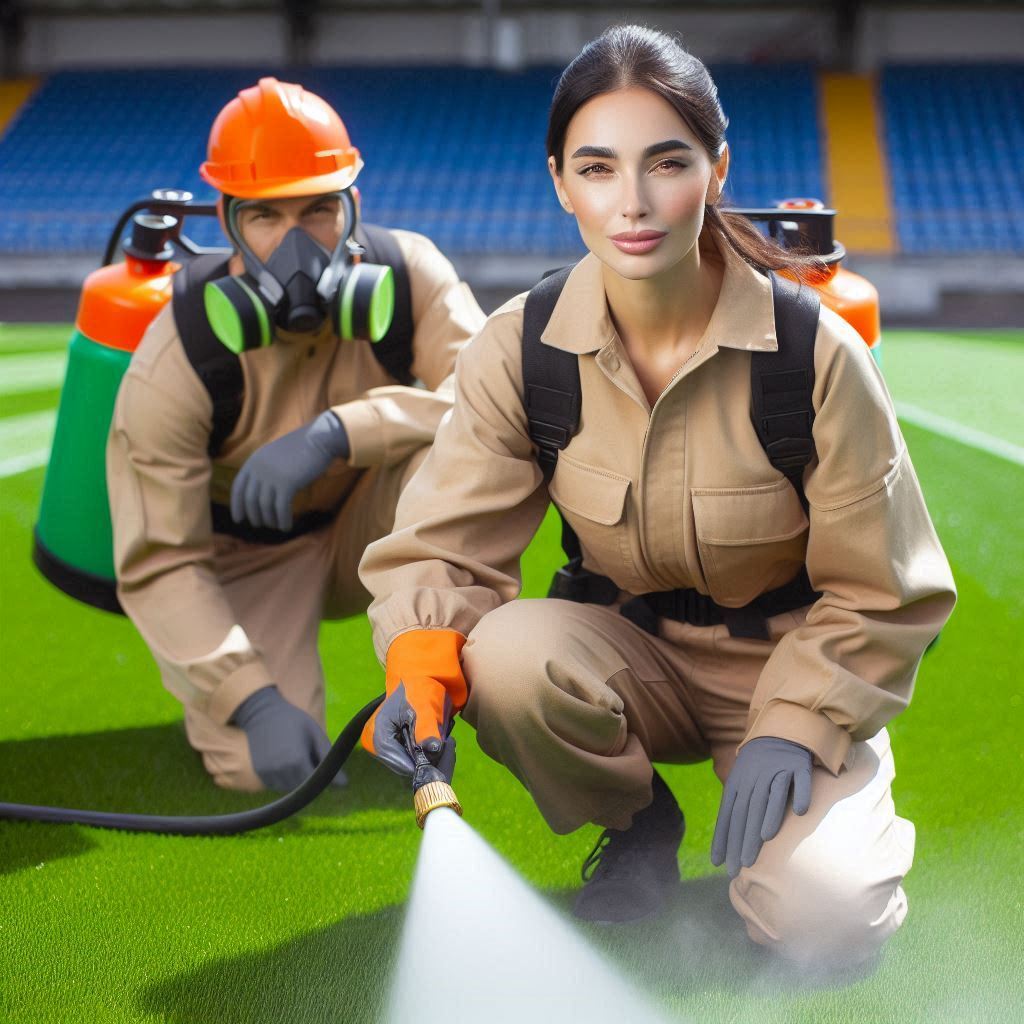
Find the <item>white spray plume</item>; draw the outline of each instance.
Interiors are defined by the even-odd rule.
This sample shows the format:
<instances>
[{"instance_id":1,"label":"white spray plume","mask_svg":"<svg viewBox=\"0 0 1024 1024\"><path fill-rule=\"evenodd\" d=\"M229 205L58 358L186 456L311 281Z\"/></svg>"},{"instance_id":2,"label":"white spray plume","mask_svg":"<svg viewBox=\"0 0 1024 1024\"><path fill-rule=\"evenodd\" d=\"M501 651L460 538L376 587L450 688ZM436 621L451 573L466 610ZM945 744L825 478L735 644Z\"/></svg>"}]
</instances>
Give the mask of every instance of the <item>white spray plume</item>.
<instances>
[{"instance_id":1,"label":"white spray plume","mask_svg":"<svg viewBox=\"0 0 1024 1024\"><path fill-rule=\"evenodd\" d=\"M617 968L596 952L578 932L515 873L466 823L448 809L437 809L429 815L414 881L386 1018L389 1024L516 1024L548 1022L590 1024L607 1019L635 1024L664 1024L666 1018L649 1006L646 998L621 976Z\"/></svg>"}]
</instances>

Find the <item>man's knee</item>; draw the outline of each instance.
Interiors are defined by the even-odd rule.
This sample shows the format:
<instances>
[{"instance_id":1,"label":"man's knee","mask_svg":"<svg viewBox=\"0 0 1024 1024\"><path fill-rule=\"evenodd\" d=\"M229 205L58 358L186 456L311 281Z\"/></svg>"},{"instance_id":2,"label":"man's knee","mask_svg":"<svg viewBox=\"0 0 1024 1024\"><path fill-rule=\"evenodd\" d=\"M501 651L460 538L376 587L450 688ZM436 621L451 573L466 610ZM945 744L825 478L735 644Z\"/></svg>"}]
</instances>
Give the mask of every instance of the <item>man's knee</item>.
<instances>
[{"instance_id":1,"label":"man's knee","mask_svg":"<svg viewBox=\"0 0 1024 1024\"><path fill-rule=\"evenodd\" d=\"M251 765L237 764L227 766L217 763L206 755L203 755L203 763L212 780L218 787L229 790L244 792L261 792L266 788L252 769Z\"/></svg>"},{"instance_id":2,"label":"man's knee","mask_svg":"<svg viewBox=\"0 0 1024 1024\"><path fill-rule=\"evenodd\" d=\"M200 755L204 768L218 787L243 792L262 792L265 787L254 770L246 736L242 730L231 726L218 726L206 716L190 708L186 708L185 717L186 734L190 745Z\"/></svg>"}]
</instances>

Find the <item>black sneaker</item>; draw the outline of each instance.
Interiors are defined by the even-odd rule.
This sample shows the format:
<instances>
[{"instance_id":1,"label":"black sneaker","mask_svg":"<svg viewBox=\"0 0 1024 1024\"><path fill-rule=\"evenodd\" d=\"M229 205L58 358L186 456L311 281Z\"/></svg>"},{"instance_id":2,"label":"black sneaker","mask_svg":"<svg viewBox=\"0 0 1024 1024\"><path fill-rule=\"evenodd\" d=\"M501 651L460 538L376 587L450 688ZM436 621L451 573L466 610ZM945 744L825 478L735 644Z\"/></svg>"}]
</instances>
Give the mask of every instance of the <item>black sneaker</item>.
<instances>
[{"instance_id":1,"label":"black sneaker","mask_svg":"<svg viewBox=\"0 0 1024 1024\"><path fill-rule=\"evenodd\" d=\"M626 831L606 829L583 864L582 877L585 884L576 897L572 911L576 917L593 922L607 924L642 920L659 912L680 882L677 853L685 831L684 817L671 792L655 771L652 782L654 796L651 804L636 814L630 828Z\"/></svg>"}]
</instances>

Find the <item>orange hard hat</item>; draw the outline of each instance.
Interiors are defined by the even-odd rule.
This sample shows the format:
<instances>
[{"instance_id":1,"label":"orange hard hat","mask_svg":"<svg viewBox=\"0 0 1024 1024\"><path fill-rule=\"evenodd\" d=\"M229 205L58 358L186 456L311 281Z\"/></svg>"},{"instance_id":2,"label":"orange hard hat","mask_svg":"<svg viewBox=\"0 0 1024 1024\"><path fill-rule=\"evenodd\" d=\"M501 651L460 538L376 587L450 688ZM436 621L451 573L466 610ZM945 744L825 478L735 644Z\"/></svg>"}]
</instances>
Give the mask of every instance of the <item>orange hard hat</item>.
<instances>
[{"instance_id":1,"label":"orange hard hat","mask_svg":"<svg viewBox=\"0 0 1024 1024\"><path fill-rule=\"evenodd\" d=\"M357 149L351 145L347 129L336 111L321 98L297 85L265 76L254 86L243 90L221 110L212 127L208 145L208 159L199 167L202 179L222 193L245 199L269 199L321 194L341 190L352 184L363 164Z\"/></svg>"}]
</instances>

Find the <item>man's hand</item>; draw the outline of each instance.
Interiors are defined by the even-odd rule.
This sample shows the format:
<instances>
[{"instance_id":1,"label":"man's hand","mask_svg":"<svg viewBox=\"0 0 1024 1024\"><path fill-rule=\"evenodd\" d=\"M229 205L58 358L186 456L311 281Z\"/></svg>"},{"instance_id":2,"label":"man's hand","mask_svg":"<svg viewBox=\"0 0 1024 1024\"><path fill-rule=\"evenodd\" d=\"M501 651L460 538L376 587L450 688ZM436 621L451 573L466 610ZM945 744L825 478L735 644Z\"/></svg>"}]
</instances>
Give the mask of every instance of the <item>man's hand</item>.
<instances>
[{"instance_id":1,"label":"man's hand","mask_svg":"<svg viewBox=\"0 0 1024 1024\"><path fill-rule=\"evenodd\" d=\"M324 730L306 713L285 700L274 685L257 690L236 709L229 723L242 729L246 734L255 773L269 790L291 791L307 779L330 749L331 744ZM331 785L344 786L348 779L340 770Z\"/></svg>"},{"instance_id":2,"label":"man's hand","mask_svg":"<svg viewBox=\"0 0 1024 1024\"><path fill-rule=\"evenodd\" d=\"M285 531L292 527L292 501L296 493L320 477L335 458L348 458L349 445L346 431L340 420L331 410L327 410L310 422L259 448L246 460L232 486L231 499L231 514L235 523L247 520L255 527L270 527Z\"/></svg>"},{"instance_id":3,"label":"man's hand","mask_svg":"<svg viewBox=\"0 0 1024 1024\"><path fill-rule=\"evenodd\" d=\"M458 657L466 638L452 630L417 629L398 635L389 648L386 661L386 698L364 727L361 740L364 748L398 774L413 776L414 764L405 743L405 736L409 735L435 765L451 780L455 759L455 741L449 735L455 713L463 707L469 695Z\"/></svg>"},{"instance_id":4,"label":"man's hand","mask_svg":"<svg viewBox=\"0 0 1024 1024\"><path fill-rule=\"evenodd\" d=\"M792 788L794 813L801 816L809 809L811 795L812 755L807 749L793 742L774 737L758 737L742 747L725 785L712 843L711 860L716 866L726 862L729 877L735 877L741 868L754 865L763 844L777 834L782 824Z\"/></svg>"}]
</instances>

